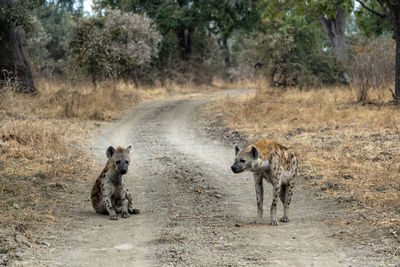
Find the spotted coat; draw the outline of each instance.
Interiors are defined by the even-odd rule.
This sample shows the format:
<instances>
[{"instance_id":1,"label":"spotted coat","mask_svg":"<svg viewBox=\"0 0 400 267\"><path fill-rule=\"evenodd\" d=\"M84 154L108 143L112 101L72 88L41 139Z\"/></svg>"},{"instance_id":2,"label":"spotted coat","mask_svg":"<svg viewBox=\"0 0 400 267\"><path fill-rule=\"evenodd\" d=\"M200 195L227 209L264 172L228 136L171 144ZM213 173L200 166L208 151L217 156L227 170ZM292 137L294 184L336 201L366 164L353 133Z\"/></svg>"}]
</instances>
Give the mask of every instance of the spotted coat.
<instances>
[{"instance_id":1,"label":"spotted coat","mask_svg":"<svg viewBox=\"0 0 400 267\"><path fill-rule=\"evenodd\" d=\"M141 211L132 208L132 196L125 184L123 177L127 172L130 161L129 154L131 147L126 148L118 147L115 149L111 146L107 149L106 156L109 158L104 168L94 185L91 194L92 206L97 213L109 215L111 220L118 220L117 214L120 213L123 218L129 217L129 213L136 214Z\"/></svg>"},{"instance_id":2,"label":"spotted coat","mask_svg":"<svg viewBox=\"0 0 400 267\"><path fill-rule=\"evenodd\" d=\"M262 217L263 211L263 179L272 184L273 189L272 202L270 210L270 214L271 218L270 225L278 225L277 216L277 204L279 197L282 202L284 207L284 213L280 221L285 222L289 221L288 213L293 194L295 177L297 176L297 168L298 162L295 154L284 146L272 140L263 140L242 149L235 145L235 161L231 168L233 172L238 173L245 171L252 171L254 177L258 212L254 223L259 223Z\"/></svg>"}]
</instances>

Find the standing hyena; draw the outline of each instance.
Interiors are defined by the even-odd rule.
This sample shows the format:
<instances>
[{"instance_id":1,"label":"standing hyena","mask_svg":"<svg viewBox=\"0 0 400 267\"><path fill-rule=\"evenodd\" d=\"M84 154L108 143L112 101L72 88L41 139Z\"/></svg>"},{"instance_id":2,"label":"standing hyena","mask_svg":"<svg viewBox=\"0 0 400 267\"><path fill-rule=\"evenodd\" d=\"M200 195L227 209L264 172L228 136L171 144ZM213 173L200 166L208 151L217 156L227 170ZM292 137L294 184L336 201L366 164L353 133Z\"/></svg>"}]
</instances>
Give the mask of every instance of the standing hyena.
<instances>
[{"instance_id":1,"label":"standing hyena","mask_svg":"<svg viewBox=\"0 0 400 267\"><path fill-rule=\"evenodd\" d=\"M273 185L273 198L270 213L271 218L270 225L278 225L277 218L277 204L279 196L284 206L284 213L280 221L285 222L289 221L288 215L289 207L293 193L294 179L297 174L297 157L285 147L274 141L268 140L262 140L242 150L236 145L235 150L236 157L234 164L230 167L234 173L240 173L244 171L252 171L254 176L257 201L258 213L254 223L259 223L262 217L263 211L263 178Z\"/></svg>"},{"instance_id":2,"label":"standing hyena","mask_svg":"<svg viewBox=\"0 0 400 267\"><path fill-rule=\"evenodd\" d=\"M110 220L118 220L116 213L121 213L123 218L129 217L129 213L133 214L137 214L141 211L132 208L132 197L125 184L122 176L127 173L128 167L130 161L129 154L131 147L130 145L125 149L118 146L116 150L111 146L106 150L106 155L109 159L100 176L98 177L92 190L91 197L93 207L96 212L102 214L110 214Z\"/></svg>"}]
</instances>

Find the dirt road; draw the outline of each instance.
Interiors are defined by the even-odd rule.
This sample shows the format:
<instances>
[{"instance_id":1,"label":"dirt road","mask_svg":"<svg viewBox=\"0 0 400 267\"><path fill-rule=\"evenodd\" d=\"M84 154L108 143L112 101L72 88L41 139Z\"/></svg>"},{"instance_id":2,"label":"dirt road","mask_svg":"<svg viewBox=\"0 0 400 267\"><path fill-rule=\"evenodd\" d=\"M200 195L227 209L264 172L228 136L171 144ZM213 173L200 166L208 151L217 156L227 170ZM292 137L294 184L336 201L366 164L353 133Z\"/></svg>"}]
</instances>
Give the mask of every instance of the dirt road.
<instances>
[{"instance_id":1,"label":"dirt road","mask_svg":"<svg viewBox=\"0 0 400 267\"><path fill-rule=\"evenodd\" d=\"M337 215L335 206L331 203L313 199L311 193L297 186L291 208L291 222L275 227L268 225L271 187L265 183L265 214L261 225L248 224L256 217L256 205L253 179L250 173L235 175L230 170L234 155L234 150L210 138L197 123L199 107L223 95L217 94L204 95L200 94L146 103L136 108L101 134L97 146L92 152L105 163L105 150L110 145L132 145L132 163L125 179L134 196L134 207L141 209L141 214L111 222L108 217L94 214L89 202L84 210L77 211L73 230L60 232L49 238L53 240L52 246L29 261L34 266L148 266L175 265L218 266L263 265L286 266L376 266L381 264L372 252L343 241L335 240L332 236L341 229L326 226L323 221ZM278 214L282 214L282 207L279 203Z\"/></svg>"}]
</instances>

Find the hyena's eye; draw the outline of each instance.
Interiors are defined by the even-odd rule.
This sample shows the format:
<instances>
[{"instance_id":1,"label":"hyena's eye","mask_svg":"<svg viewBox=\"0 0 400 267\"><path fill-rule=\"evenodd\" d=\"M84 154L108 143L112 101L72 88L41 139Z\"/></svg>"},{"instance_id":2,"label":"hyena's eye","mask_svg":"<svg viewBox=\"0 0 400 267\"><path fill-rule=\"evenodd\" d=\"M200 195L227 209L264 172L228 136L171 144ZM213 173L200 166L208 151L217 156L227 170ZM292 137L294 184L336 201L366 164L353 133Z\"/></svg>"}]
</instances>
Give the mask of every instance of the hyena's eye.
<instances>
[{"instance_id":1,"label":"hyena's eye","mask_svg":"<svg viewBox=\"0 0 400 267\"><path fill-rule=\"evenodd\" d=\"M126 162L124 163L129 164L129 161L127 160L124 161Z\"/></svg>"},{"instance_id":2,"label":"hyena's eye","mask_svg":"<svg viewBox=\"0 0 400 267\"><path fill-rule=\"evenodd\" d=\"M120 164L122 162L119 160L115 162L117 163L115 164Z\"/></svg>"},{"instance_id":3,"label":"hyena's eye","mask_svg":"<svg viewBox=\"0 0 400 267\"><path fill-rule=\"evenodd\" d=\"M241 164L242 163L245 163L247 161L244 159L240 159Z\"/></svg>"}]
</instances>

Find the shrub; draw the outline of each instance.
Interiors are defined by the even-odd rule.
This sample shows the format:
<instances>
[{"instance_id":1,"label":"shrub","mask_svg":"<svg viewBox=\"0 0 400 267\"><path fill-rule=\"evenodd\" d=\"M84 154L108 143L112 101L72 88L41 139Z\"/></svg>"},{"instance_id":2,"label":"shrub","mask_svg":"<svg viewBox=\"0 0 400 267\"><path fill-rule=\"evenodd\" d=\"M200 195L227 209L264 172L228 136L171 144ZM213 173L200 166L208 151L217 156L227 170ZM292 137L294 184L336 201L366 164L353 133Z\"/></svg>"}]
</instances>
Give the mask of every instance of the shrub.
<instances>
[{"instance_id":1,"label":"shrub","mask_svg":"<svg viewBox=\"0 0 400 267\"><path fill-rule=\"evenodd\" d=\"M73 37L70 45L72 54L80 66L84 67L91 76L94 85L99 76L110 77L114 79L118 77L125 76L134 75L135 68L148 65L151 61L152 57L156 57L158 53L158 46L161 41L161 36L154 26L151 19L144 15L129 13L124 13L119 10L108 10L106 16L101 18L83 18L79 19L73 33Z\"/></svg>"},{"instance_id":2,"label":"shrub","mask_svg":"<svg viewBox=\"0 0 400 267\"><path fill-rule=\"evenodd\" d=\"M270 81L271 85L283 87L297 85L301 87L314 87L323 84L331 84L337 82L339 76L342 71L341 66L334 56L329 51L325 51L321 36L322 32L315 23L306 23L298 21L301 18L289 18L285 21L271 26L266 33L259 33L255 36L251 36L244 40L244 45L237 48L239 56L237 58L237 72L242 73L247 77L253 74L255 70L259 70L260 75L266 76Z\"/></svg>"},{"instance_id":3,"label":"shrub","mask_svg":"<svg viewBox=\"0 0 400 267\"><path fill-rule=\"evenodd\" d=\"M352 81L354 88L356 88L357 97L357 101L365 103L368 98L368 91L371 89L378 90L379 103L380 102L381 90L384 88L390 88L390 86L394 84L395 59L395 42L390 39L377 39L379 40L370 41L366 43L355 45L352 49L351 67Z\"/></svg>"}]
</instances>

